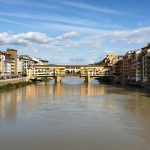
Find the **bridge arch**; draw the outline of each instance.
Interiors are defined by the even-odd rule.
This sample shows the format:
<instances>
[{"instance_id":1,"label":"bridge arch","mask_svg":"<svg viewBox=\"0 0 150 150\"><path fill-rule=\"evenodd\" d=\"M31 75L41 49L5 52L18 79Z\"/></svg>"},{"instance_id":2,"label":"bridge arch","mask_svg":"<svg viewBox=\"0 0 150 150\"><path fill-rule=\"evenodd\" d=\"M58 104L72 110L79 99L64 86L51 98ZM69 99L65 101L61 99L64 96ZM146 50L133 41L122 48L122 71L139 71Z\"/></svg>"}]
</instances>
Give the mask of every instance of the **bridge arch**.
<instances>
[{"instance_id":1,"label":"bridge arch","mask_svg":"<svg viewBox=\"0 0 150 150\"><path fill-rule=\"evenodd\" d=\"M76 84L81 83L82 83L86 80L85 79L84 77L77 76L71 75L73 76L66 76L62 77L60 82L65 83L78 83Z\"/></svg>"},{"instance_id":2,"label":"bridge arch","mask_svg":"<svg viewBox=\"0 0 150 150\"><path fill-rule=\"evenodd\" d=\"M82 79L83 79L83 81L88 83L92 81L92 79L95 79L96 77L85 76L75 75L67 75L65 76L61 76L63 77L57 76L53 78L55 81L55 83L58 83L63 82L61 81L69 77L76 77Z\"/></svg>"}]
</instances>

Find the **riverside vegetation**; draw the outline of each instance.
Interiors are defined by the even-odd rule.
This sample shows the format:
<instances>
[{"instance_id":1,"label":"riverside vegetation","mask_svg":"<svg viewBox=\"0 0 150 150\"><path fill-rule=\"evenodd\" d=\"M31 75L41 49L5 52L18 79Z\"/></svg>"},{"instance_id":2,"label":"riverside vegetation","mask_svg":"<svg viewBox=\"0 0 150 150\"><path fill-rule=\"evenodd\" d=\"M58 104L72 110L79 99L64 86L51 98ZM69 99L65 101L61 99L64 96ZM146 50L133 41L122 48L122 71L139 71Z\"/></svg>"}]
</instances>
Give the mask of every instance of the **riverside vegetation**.
<instances>
[{"instance_id":1,"label":"riverside vegetation","mask_svg":"<svg viewBox=\"0 0 150 150\"><path fill-rule=\"evenodd\" d=\"M52 79L48 78L49 79L45 78L43 79L32 81L23 81L12 83L1 83L0 86L0 91L9 90L9 89L13 89L25 86L36 82L48 82Z\"/></svg>"},{"instance_id":2,"label":"riverside vegetation","mask_svg":"<svg viewBox=\"0 0 150 150\"><path fill-rule=\"evenodd\" d=\"M24 86L28 85L32 83L31 81L21 81L23 82L10 83L4 84L0 84L0 91L6 90L13 89Z\"/></svg>"}]
</instances>

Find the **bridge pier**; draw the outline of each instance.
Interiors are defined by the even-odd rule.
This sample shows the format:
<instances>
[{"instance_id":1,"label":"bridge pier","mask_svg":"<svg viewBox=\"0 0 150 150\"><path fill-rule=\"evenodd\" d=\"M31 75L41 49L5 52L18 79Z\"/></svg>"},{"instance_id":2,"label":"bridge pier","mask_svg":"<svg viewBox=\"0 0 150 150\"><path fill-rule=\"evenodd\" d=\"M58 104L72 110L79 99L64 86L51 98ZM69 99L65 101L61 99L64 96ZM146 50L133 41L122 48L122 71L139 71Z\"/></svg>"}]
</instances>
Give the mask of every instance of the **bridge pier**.
<instances>
[{"instance_id":1,"label":"bridge pier","mask_svg":"<svg viewBox=\"0 0 150 150\"><path fill-rule=\"evenodd\" d=\"M85 78L84 82L86 83L90 83L91 81L91 80L90 76L85 76Z\"/></svg>"},{"instance_id":2,"label":"bridge pier","mask_svg":"<svg viewBox=\"0 0 150 150\"><path fill-rule=\"evenodd\" d=\"M59 76L55 76L54 80L55 78L55 83L60 83L62 79L63 78Z\"/></svg>"}]
</instances>

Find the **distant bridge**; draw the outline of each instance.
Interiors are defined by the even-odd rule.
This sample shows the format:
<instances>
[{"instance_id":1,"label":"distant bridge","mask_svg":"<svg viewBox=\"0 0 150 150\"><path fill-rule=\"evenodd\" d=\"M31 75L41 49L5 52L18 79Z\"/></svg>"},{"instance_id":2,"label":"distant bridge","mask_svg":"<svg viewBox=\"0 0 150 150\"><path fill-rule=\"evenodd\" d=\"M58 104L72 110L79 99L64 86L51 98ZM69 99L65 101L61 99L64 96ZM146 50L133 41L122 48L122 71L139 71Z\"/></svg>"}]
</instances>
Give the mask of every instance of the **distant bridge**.
<instances>
[{"instance_id":1,"label":"distant bridge","mask_svg":"<svg viewBox=\"0 0 150 150\"><path fill-rule=\"evenodd\" d=\"M111 67L109 67L101 65L56 65L52 66L48 65L35 65L31 67L27 70L27 75L29 79L46 78L50 77L54 79L55 79L56 84L57 82L61 82L62 79L67 76L77 76L85 79L85 82L90 82L91 78L95 78L97 77L104 76L108 77L112 75L111 72Z\"/></svg>"}]
</instances>

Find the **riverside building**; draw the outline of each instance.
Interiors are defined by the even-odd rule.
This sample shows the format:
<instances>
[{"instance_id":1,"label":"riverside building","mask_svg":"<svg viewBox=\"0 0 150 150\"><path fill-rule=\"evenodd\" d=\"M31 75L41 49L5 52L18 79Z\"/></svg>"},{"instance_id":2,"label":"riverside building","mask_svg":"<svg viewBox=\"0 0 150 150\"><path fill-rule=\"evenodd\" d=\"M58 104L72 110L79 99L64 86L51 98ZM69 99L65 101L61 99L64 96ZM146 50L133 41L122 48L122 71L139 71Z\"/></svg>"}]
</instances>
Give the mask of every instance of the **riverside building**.
<instances>
[{"instance_id":1,"label":"riverside building","mask_svg":"<svg viewBox=\"0 0 150 150\"><path fill-rule=\"evenodd\" d=\"M5 51L0 51L0 79L4 79L18 77L26 76L27 74L27 69L32 66L37 65L48 65L48 61L40 58L32 57L31 57L27 55L23 55L19 56L17 53L17 50L13 49L8 49Z\"/></svg>"}]
</instances>

